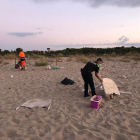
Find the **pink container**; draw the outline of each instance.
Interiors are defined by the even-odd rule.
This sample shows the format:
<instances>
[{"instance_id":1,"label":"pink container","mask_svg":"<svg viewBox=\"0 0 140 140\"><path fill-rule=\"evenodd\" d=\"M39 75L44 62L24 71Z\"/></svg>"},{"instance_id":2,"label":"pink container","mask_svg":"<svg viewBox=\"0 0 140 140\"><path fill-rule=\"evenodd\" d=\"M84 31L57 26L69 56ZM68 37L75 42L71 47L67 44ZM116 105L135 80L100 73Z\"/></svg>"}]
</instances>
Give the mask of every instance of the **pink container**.
<instances>
[{"instance_id":1,"label":"pink container","mask_svg":"<svg viewBox=\"0 0 140 140\"><path fill-rule=\"evenodd\" d=\"M99 109L102 103L102 96L98 95L95 99L91 100L91 108Z\"/></svg>"}]
</instances>

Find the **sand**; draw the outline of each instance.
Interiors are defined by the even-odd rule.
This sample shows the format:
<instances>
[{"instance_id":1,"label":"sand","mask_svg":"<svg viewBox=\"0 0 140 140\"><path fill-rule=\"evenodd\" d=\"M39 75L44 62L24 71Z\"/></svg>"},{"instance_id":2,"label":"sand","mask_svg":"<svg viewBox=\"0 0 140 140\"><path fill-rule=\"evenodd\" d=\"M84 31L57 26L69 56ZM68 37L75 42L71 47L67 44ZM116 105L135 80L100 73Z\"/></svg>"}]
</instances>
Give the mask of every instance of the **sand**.
<instances>
[{"instance_id":1,"label":"sand","mask_svg":"<svg viewBox=\"0 0 140 140\"><path fill-rule=\"evenodd\" d=\"M80 70L85 64L76 60L67 61L67 58L63 58L63 61L58 63L58 67L64 67L63 69L53 70L45 70L45 67L35 67L33 60L26 60L30 63L26 71L12 70L14 66L14 60L9 60L10 64L0 67L0 140L140 140L140 77L140 62L136 63L133 61L126 63L118 61L115 63L115 67L113 67L115 61L106 61L102 69L99 74L103 78L109 78L115 81L119 89L119 90L132 92L131 96L127 94L122 94L109 101L103 98L103 102L102 107L98 110L90 108L90 97L84 98L82 91L84 85ZM15 108L27 101L35 98L52 99L53 103L49 111L44 108L36 108L30 109L22 107L16 111ZM65 77L69 78L77 82L73 85L62 85L61 82ZM100 84L99 80L93 74L95 85ZM98 89L95 93L103 95L103 91ZM55 66L55 62L51 62L51 66ZM76 85L82 85L81 89ZM12 74L14 78L10 78ZM122 76L128 77L126 79Z\"/></svg>"}]
</instances>

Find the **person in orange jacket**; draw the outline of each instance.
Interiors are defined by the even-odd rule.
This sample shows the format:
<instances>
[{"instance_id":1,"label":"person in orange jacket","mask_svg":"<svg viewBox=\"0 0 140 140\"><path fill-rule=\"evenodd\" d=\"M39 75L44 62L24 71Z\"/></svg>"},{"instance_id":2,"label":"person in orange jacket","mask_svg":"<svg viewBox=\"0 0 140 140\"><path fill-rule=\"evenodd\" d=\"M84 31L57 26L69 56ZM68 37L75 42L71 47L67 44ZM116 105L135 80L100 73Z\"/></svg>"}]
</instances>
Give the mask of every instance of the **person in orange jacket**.
<instances>
[{"instance_id":1,"label":"person in orange jacket","mask_svg":"<svg viewBox=\"0 0 140 140\"><path fill-rule=\"evenodd\" d=\"M26 70L25 61L25 54L22 49L20 49L19 58L19 64L22 68L22 69Z\"/></svg>"}]
</instances>

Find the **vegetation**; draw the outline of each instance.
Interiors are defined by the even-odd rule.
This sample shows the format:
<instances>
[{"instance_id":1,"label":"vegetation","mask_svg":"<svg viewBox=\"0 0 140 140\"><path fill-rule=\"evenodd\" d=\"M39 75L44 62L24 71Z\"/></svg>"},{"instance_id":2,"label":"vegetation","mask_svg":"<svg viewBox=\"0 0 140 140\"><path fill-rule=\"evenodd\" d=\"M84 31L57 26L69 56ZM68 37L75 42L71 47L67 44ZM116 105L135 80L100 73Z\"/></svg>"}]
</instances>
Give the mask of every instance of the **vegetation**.
<instances>
[{"instance_id":1,"label":"vegetation","mask_svg":"<svg viewBox=\"0 0 140 140\"><path fill-rule=\"evenodd\" d=\"M7 59L15 59L16 57L16 55L14 54L8 54L4 55L4 58Z\"/></svg>"},{"instance_id":2,"label":"vegetation","mask_svg":"<svg viewBox=\"0 0 140 140\"><path fill-rule=\"evenodd\" d=\"M75 56L77 60L83 62L83 63L87 63L88 61L88 59L84 56L86 55L77 55Z\"/></svg>"},{"instance_id":3,"label":"vegetation","mask_svg":"<svg viewBox=\"0 0 140 140\"><path fill-rule=\"evenodd\" d=\"M120 59L121 62L130 62L130 59L124 58Z\"/></svg>"},{"instance_id":4,"label":"vegetation","mask_svg":"<svg viewBox=\"0 0 140 140\"><path fill-rule=\"evenodd\" d=\"M63 50L51 51L50 48L47 48L47 51L29 51L25 52L27 57L28 54L29 56L30 54L31 58L39 58L43 56L52 57L50 58L55 58L56 56L61 57L67 57L72 55L76 56L74 55L83 55L89 57L102 56L107 57L111 56L114 57L119 55L120 56L125 56L123 55L130 56L134 56L136 54L140 55L140 47L133 47L135 46L130 47L126 47L122 46L123 47L107 48L79 48L81 49L75 48L67 48ZM17 54L19 53L20 48L17 48L16 51L10 52L8 50L0 51L0 55L4 55L12 53Z\"/></svg>"},{"instance_id":5,"label":"vegetation","mask_svg":"<svg viewBox=\"0 0 140 140\"><path fill-rule=\"evenodd\" d=\"M43 58L44 56L43 55L39 55L35 54L31 53L33 54L30 54L30 58L38 59L39 58Z\"/></svg>"},{"instance_id":6,"label":"vegetation","mask_svg":"<svg viewBox=\"0 0 140 140\"><path fill-rule=\"evenodd\" d=\"M44 66L48 65L48 62L47 61L43 61L41 62L35 62L35 66Z\"/></svg>"}]
</instances>

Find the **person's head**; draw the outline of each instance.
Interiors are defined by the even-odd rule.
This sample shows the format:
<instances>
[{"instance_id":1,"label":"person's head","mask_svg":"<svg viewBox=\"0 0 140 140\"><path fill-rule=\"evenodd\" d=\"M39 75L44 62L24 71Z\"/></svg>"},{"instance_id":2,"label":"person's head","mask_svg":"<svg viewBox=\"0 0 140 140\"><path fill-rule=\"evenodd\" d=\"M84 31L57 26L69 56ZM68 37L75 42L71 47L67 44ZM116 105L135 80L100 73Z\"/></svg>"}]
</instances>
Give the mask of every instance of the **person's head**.
<instances>
[{"instance_id":1,"label":"person's head","mask_svg":"<svg viewBox=\"0 0 140 140\"><path fill-rule=\"evenodd\" d=\"M103 62L104 61L100 58L99 58L96 60L98 64L102 64Z\"/></svg>"},{"instance_id":2,"label":"person's head","mask_svg":"<svg viewBox=\"0 0 140 140\"><path fill-rule=\"evenodd\" d=\"M22 49L20 49L20 52L24 50Z\"/></svg>"}]
</instances>

